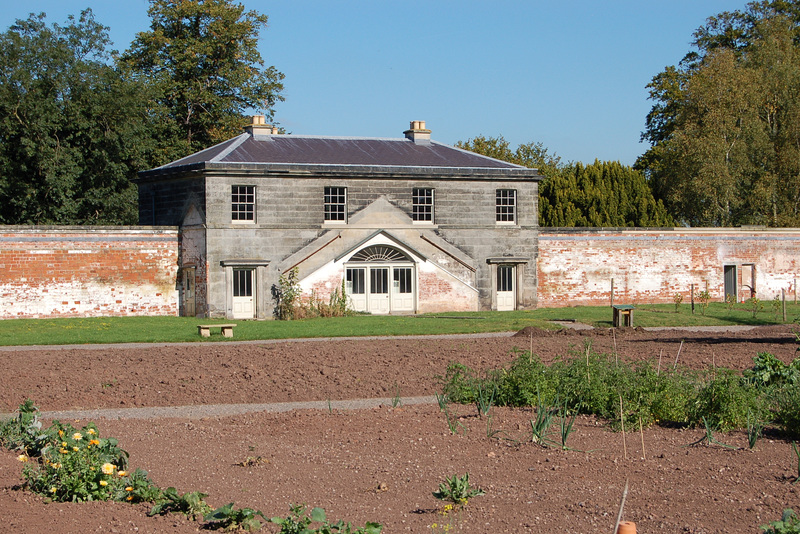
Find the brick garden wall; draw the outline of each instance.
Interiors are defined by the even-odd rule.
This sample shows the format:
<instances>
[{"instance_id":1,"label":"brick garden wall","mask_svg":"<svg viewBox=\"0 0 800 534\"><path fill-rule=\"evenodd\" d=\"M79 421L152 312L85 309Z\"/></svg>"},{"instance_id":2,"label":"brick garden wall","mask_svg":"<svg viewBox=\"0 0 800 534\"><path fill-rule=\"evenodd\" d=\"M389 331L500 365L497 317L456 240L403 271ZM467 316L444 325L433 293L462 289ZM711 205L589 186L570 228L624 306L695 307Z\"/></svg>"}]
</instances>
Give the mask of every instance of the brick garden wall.
<instances>
[{"instance_id":1,"label":"brick garden wall","mask_svg":"<svg viewBox=\"0 0 800 534\"><path fill-rule=\"evenodd\" d=\"M684 295L684 302L688 302L692 283L696 292L708 289L713 301L724 301L724 266L736 266L737 299L742 302L754 294L761 300L770 300L785 290L787 299L795 299L797 281L800 277L800 229L623 229L555 229L541 228L539 238L538 277L538 307L557 307L575 305L608 305L613 278L615 303L672 303L676 294Z\"/></svg>"},{"instance_id":2,"label":"brick garden wall","mask_svg":"<svg viewBox=\"0 0 800 534\"><path fill-rule=\"evenodd\" d=\"M58 227L0 226L0 319L24 318L155 315L178 315L178 293L176 289L178 258L178 231L174 228L140 227Z\"/></svg>"}]
</instances>

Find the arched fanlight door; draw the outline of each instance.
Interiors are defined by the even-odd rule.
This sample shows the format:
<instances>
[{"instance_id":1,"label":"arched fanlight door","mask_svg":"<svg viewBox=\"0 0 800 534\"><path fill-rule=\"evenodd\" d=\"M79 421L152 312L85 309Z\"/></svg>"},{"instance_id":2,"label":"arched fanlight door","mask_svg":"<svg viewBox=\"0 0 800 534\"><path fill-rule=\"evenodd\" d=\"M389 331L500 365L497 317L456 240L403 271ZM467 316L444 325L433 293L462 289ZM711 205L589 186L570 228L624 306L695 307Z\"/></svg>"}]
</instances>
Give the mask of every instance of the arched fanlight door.
<instances>
[{"instance_id":1,"label":"arched fanlight door","mask_svg":"<svg viewBox=\"0 0 800 534\"><path fill-rule=\"evenodd\" d=\"M395 247L387 245L371 245L360 250L352 255L346 266L346 291L355 310L379 314L385 314L395 312L414 312L416 297L416 279L413 260L409 255Z\"/></svg>"}]
</instances>

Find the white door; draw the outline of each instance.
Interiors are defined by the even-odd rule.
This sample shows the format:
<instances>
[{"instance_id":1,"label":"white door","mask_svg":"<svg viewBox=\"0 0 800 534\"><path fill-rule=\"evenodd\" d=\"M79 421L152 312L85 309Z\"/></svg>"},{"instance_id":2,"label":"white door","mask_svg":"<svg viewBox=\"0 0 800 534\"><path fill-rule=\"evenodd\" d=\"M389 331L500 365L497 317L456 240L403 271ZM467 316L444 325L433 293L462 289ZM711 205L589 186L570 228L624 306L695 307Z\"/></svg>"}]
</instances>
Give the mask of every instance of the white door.
<instances>
[{"instance_id":1,"label":"white door","mask_svg":"<svg viewBox=\"0 0 800 534\"><path fill-rule=\"evenodd\" d=\"M412 267L393 267L393 277L391 301L391 312L414 311L413 273Z\"/></svg>"},{"instance_id":2,"label":"white door","mask_svg":"<svg viewBox=\"0 0 800 534\"><path fill-rule=\"evenodd\" d=\"M363 312L368 311L367 304L366 281L366 268L346 268L346 282L345 287L346 293L350 300L350 305L353 310Z\"/></svg>"},{"instance_id":3,"label":"white door","mask_svg":"<svg viewBox=\"0 0 800 534\"><path fill-rule=\"evenodd\" d=\"M497 302L497 311L508 311L516 309L515 270L515 267L511 265L499 265L497 268L497 284L496 288Z\"/></svg>"},{"instance_id":4,"label":"white door","mask_svg":"<svg viewBox=\"0 0 800 534\"><path fill-rule=\"evenodd\" d=\"M390 310L389 303L389 267L370 267L369 273L368 310L372 314L388 314Z\"/></svg>"},{"instance_id":5,"label":"white door","mask_svg":"<svg viewBox=\"0 0 800 534\"><path fill-rule=\"evenodd\" d=\"M254 269L233 269L233 278L232 317L235 319L250 319L254 317L255 304L254 277Z\"/></svg>"}]
</instances>

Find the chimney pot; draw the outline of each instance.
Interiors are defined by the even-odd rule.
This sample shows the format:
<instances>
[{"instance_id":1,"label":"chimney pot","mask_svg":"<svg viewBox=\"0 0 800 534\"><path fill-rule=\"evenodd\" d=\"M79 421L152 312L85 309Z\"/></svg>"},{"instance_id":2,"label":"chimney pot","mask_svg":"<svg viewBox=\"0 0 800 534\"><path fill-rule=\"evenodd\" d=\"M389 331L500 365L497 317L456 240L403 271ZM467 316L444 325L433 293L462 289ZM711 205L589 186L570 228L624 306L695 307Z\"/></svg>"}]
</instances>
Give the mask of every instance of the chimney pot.
<instances>
[{"instance_id":1,"label":"chimney pot","mask_svg":"<svg viewBox=\"0 0 800 534\"><path fill-rule=\"evenodd\" d=\"M426 125L425 121L410 121L410 129L404 132L405 137L418 145L426 145L430 144L430 140L431 130L426 129Z\"/></svg>"},{"instance_id":2,"label":"chimney pot","mask_svg":"<svg viewBox=\"0 0 800 534\"><path fill-rule=\"evenodd\" d=\"M266 123L266 119L264 115L253 115L252 117L251 124L245 127L244 130L248 133L254 136L261 136L273 134L278 134L278 129L274 126Z\"/></svg>"}]
</instances>

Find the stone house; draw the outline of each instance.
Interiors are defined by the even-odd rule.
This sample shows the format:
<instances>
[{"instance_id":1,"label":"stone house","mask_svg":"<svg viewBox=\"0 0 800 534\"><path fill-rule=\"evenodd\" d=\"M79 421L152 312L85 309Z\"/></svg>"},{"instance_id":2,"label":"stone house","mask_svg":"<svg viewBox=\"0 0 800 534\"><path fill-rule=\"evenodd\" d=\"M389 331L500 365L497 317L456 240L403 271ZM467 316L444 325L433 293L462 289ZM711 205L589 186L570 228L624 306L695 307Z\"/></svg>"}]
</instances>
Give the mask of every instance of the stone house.
<instances>
[{"instance_id":1,"label":"stone house","mask_svg":"<svg viewBox=\"0 0 800 534\"><path fill-rule=\"evenodd\" d=\"M413 122L402 138L368 138L283 135L257 115L243 134L208 149L139 175L140 225L180 227L179 289L181 315L262 319L272 317L276 306L272 292L282 274L295 269L305 298L328 299L332 291L344 287L352 308L375 314L524 309L535 308L537 298L538 172L436 142L422 120Z\"/></svg>"}]
</instances>

